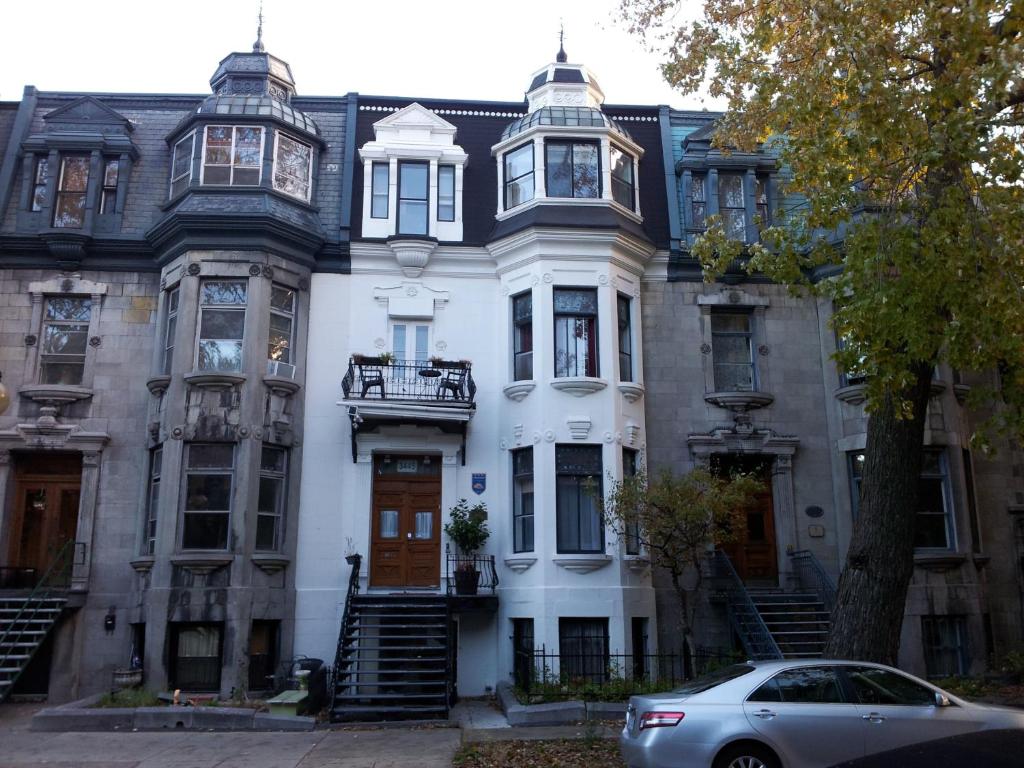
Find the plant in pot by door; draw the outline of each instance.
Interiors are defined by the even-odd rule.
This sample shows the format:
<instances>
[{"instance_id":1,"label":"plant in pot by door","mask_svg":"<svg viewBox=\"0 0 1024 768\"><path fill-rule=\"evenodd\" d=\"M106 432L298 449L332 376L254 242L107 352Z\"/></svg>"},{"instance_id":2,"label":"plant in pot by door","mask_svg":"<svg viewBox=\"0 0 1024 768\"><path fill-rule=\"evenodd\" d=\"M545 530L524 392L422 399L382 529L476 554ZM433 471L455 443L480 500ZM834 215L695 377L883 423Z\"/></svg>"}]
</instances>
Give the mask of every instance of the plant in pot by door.
<instances>
[{"instance_id":1,"label":"plant in pot by door","mask_svg":"<svg viewBox=\"0 0 1024 768\"><path fill-rule=\"evenodd\" d=\"M476 569L472 555L485 543L489 536L489 531L486 524L487 512L485 503L481 502L470 506L465 498L461 500L449 510L449 519L444 526L444 532L455 544L461 557L457 559L454 575L457 595L476 595L480 572Z\"/></svg>"}]
</instances>

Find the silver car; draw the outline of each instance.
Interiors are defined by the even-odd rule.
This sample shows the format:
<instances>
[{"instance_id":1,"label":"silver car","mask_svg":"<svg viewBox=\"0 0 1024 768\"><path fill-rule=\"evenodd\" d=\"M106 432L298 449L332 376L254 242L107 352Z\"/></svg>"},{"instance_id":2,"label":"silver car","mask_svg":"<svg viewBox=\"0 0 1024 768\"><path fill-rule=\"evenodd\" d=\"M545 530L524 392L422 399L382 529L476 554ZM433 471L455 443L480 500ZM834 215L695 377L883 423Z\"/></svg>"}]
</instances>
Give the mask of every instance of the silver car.
<instances>
[{"instance_id":1,"label":"silver car","mask_svg":"<svg viewBox=\"0 0 1024 768\"><path fill-rule=\"evenodd\" d=\"M620 741L622 755L629 768L825 768L841 762L919 742L987 729L1024 729L1024 711L969 703L893 668L871 663L804 659L791 661L751 662L730 666L692 681L669 693L631 697Z\"/></svg>"}]
</instances>

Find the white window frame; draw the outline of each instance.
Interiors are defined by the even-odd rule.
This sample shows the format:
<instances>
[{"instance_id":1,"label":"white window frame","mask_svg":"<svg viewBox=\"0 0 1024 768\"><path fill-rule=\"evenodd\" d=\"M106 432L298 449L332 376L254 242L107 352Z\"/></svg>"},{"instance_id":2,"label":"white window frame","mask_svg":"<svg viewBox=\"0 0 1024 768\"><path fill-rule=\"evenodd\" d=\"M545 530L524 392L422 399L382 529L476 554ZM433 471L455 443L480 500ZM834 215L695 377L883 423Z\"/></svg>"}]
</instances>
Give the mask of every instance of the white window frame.
<instances>
[{"instance_id":1,"label":"white window frame","mask_svg":"<svg viewBox=\"0 0 1024 768\"><path fill-rule=\"evenodd\" d=\"M397 361L414 361L422 363L430 360L430 346L432 331L432 323L428 321L393 321L389 328L389 342L392 347L392 353ZM425 359L421 360L415 356L416 352L416 330L419 326L426 328L426 336ZM406 328L405 349L401 351L394 349L394 338L395 328L402 326ZM412 357L406 354L411 351Z\"/></svg>"},{"instance_id":2,"label":"white window frame","mask_svg":"<svg viewBox=\"0 0 1024 768\"><path fill-rule=\"evenodd\" d=\"M265 151L266 127L258 125L217 123L205 125L203 129L203 138L202 153L200 159L200 186L253 188L261 185L263 181L262 175ZM255 184L234 184L235 165L233 161L237 128L253 128L260 131L260 147L258 169L258 178ZM225 184L206 183L205 174L207 143L208 132L210 128L230 128L232 139L230 153L231 162L226 166L219 164L212 164L218 167L226 167L230 168L229 182Z\"/></svg>"},{"instance_id":3,"label":"white window frame","mask_svg":"<svg viewBox=\"0 0 1024 768\"><path fill-rule=\"evenodd\" d=\"M312 198L313 184L313 168L315 157L315 152L312 145L298 139L291 135L275 130L272 172L272 185L275 190L295 198L307 202ZM305 197L296 195L281 188L277 185L278 157L279 144L282 137L305 147L309 150L309 164L306 181L307 193ZM289 176L297 181L297 177Z\"/></svg>"}]
</instances>

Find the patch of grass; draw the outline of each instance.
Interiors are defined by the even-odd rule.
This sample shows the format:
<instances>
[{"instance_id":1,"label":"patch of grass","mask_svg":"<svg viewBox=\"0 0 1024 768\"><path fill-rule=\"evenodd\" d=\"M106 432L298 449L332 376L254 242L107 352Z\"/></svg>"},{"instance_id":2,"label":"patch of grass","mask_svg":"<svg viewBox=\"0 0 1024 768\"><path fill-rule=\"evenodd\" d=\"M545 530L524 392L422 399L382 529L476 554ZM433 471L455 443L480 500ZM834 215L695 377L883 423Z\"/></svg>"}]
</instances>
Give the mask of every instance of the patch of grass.
<instances>
[{"instance_id":1,"label":"patch of grass","mask_svg":"<svg viewBox=\"0 0 1024 768\"><path fill-rule=\"evenodd\" d=\"M160 706L162 702L158 699L156 694L143 688L121 689L114 693L105 694L94 706L98 708L127 708Z\"/></svg>"},{"instance_id":2,"label":"patch of grass","mask_svg":"<svg viewBox=\"0 0 1024 768\"><path fill-rule=\"evenodd\" d=\"M453 759L453 765L457 768L575 768L624 768L625 764L620 756L617 739L566 739L543 741L506 741L466 744L458 751Z\"/></svg>"},{"instance_id":3,"label":"patch of grass","mask_svg":"<svg viewBox=\"0 0 1024 768\"><path fill-rule=\"evenodd\" d=\"M517 687L514 692L520 704L532 704L556 702L574 699L592 702L623 702L633 695L643 695L669 691L675 686L667 681L640 681L617 677L613 677L604 683L577 681L562 682L552 679L532 683L529 693Z\"/></svg>"}]
</instances>

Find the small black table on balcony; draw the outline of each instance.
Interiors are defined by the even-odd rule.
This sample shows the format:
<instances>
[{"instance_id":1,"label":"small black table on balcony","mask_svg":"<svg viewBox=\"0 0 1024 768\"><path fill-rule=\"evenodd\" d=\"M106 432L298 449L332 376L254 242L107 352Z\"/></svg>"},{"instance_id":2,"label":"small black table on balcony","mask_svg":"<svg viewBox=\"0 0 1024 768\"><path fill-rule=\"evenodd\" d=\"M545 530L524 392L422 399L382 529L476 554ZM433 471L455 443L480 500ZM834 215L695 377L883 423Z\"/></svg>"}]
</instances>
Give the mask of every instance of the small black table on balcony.
<instances>
[{"instance_id":1,"label":"small black table on balcony","mask_svg":"<svg viewBox=\"0 0 1024 768\"><path fill-rule=\"evenodd\" d=\"M440 370L433 368L426 368L418 371L418 375L422 377L429 378L436 378L442 375Z\"/></svg>"}]
</instances>

